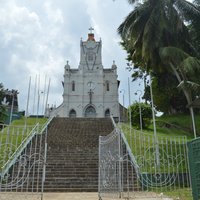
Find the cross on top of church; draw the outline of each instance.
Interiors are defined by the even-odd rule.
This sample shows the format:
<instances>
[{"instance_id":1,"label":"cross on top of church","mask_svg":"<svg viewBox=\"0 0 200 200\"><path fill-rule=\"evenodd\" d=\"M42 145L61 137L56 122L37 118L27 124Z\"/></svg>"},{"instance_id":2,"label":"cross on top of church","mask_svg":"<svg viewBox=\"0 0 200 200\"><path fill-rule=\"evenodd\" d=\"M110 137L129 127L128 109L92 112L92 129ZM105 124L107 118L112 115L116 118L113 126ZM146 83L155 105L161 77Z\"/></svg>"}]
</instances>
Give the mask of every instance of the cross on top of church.
<instances>
[{"instance_id":1,"label":"cross on top of church","mask_svg":"<svg viewBox=\"0 0 200 200\"><path fill-rule=\"evenodd\" d=\"M89 28L90 33L92 33L94 30L94 28L92 27Z\"/></svg>"}]
</instances>

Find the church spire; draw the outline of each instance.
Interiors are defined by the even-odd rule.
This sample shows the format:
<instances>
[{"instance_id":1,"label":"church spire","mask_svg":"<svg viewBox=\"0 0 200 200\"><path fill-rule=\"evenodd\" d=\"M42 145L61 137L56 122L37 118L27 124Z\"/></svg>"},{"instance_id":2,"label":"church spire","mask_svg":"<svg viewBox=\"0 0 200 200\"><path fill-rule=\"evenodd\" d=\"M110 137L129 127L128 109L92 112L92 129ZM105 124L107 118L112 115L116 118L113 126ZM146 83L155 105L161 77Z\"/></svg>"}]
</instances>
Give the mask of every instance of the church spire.
<instances>
[{"instance_id":1,"label":"church spire","mask_svg":"<svg viewBox=\"0 0 200 200\"><path fill-rule=\"evenodd\" d=\"M89 29L90 33L88 33L88 40L86 41L95 41L94 35L93 30L94 32L94 28L90 27Z\"/></svg>"}]
</instances>

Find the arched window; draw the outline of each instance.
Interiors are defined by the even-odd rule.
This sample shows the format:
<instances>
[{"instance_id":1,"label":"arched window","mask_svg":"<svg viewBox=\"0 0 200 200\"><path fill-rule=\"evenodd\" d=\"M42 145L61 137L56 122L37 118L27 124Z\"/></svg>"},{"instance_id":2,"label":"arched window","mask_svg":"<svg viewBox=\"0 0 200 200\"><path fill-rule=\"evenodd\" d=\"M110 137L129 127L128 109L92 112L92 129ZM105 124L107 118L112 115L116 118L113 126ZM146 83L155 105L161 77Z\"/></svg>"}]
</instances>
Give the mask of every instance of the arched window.
<instances>
[{"instance_id":1,"label":"arched window","mask_svg":"<svg viewBox=\"0 0 200 200\"><path fill-rule=\"evenodd\" d=\"M72 91L75 91L75 81L72 81Z\"/></svg>"},{"instance_id":2,"label":"arched window","mask_svg":"<svg viewBox=\"0 0 200 200\"><path fill-rule=\"evenodd\" d=\"M91 118L95 118L96 116L96 111L94 107L90 105L90 106L87 107L85 111L85 117Z\"/></svg>"},{"instance_id":3,"label":"arched window","mask_svg":"<svg viewBox=\"0 0 200 200\"><path fill-rule=\"evenodd\" d=\"M108 109L106 109L105 113L105 117L109 117L110 115L110 110Z\"/></svg>"},{"instance_id":4,"label":"arched window","mask_svg":"<svg viewBox=\"0 0 200 200\"><path fill-rule=\"evenodd\" d=\"M110 89L109 81L106 81L106 91L109 91Z\"/></svg>"},{"instance_id":5,"label":"arched window","mask_svg":"<svg viewBox=\"0 0 200 200\"><path fill-rule=\"evenodd\" d=\"M71 118L76 118L76 112L73 108L71 111L70 109L69 116Z\"/></svg>"}]
</instances>

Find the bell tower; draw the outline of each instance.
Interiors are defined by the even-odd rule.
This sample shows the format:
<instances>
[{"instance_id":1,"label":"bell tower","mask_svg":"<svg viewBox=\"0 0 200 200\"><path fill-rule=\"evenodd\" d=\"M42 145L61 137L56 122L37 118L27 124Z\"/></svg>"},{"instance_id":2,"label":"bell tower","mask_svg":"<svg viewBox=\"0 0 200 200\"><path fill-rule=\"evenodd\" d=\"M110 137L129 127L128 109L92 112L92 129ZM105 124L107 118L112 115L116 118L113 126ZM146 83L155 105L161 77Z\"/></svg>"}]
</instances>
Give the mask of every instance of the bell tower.
<instances>
[{"instance_id":1,"label":"bell tower","mask_svg":"<svg viewBox=\"0 0 200 200\"><path fill-rule=\"evenodd\" d=\"M96 43L93 31L94 29L91 27L92 28L89 28L88 38L87 41L82 41L81 39L80 46L80 60L79 69L87 72L90 71L90 72L94 71L101 70L103 69L102 64L102 59L101 54L102 44L101 40L97 42Z\"/></svg>"},{"instance_id":2,"label":"bell tower","mask_svg":"<svg viewBox=\"0 0 200 200\"><path fill-rule=\"evenodd\" d=\"M103 68L102 61L102 44L101 39L98 41L95 40L95 36L93 32L94 28L90 27L87 39L84 41L80 40L80 60L78 68L74 68L70 66L68 61L64 68L63 95L63 103L56 108L49 109L49 116L68 117L75 117L98 118L109 117L111 114L114 118L118 118L119 114L118 91L118 87L119 83L117 79L117 67L114 61L111 67Z\"/></svg>"}]
</instances>

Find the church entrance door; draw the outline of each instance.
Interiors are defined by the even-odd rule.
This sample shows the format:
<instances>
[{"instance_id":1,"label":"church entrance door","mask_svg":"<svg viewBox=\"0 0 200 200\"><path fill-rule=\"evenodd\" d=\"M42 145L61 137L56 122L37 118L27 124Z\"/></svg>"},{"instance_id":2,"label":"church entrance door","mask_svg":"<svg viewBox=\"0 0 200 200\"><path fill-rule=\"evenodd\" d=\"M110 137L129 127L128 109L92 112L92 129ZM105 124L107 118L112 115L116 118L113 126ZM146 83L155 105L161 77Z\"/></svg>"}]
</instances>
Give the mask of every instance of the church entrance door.
<instances>
[{"instance_id":1,"label":"church entrance door","mask_svg":"<svg viewBox=\"0 0 200 200\"><path fill-rule=\"evenodd\" d=\"M88 106L85 111L85 117L90 118L95 118L96 116L96 111L94 107L92 106Z\"/></svg>"}]
</instances>

